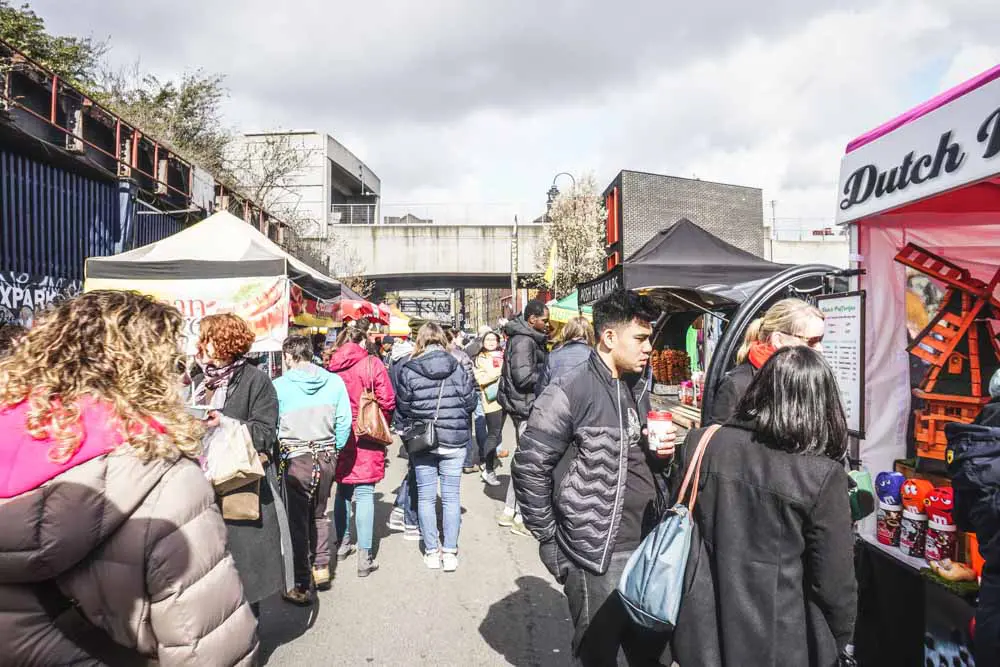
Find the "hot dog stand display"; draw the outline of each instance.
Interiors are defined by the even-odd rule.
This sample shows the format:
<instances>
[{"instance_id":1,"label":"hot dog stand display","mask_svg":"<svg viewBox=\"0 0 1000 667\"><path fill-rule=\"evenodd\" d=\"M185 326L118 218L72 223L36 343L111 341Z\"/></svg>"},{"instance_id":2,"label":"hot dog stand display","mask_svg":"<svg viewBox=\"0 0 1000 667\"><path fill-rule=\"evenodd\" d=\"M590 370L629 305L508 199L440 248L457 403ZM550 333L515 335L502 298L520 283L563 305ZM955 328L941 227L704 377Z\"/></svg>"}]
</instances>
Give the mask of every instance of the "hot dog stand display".
<instances>
[{"instance_id":1,"label":"hot dog stand display","mask_svg":"<svg viewBox=\"0 0 1000 667\"><path fill-rule=\"evenodd\" d=\"M218 212L191 227L158 242L116 256L88 258L86 262L84 291L103 289L136 290L173 304L182 312L186 321L186 351L193 354L201 319L209 314L234 313L248 321L256 336L252 353L278 353L291 325L332 327L340 322L344 304L367 302L340 282L315 270L289 254L249 224L227 212Z\"/></svg>"},{"instance_id":2,"label":"hot dog stand display","mask_svg":"<svg viewBox=\"0 0 1000 667\"><path fill-rule=\"evenodd\" d=\"M691 328L699 319L725 321L741 302L744 294L731 286L751 283L772 277L788 267L770 262L725 242L684 217L663 229L622 263L612 268L606 273L578 287L578 300L580 305L591 305L616 289L632 289L651 296L664 310L664 316L658 324L653 339L654 350L650 362L653 384L652 400L656 409L671 412L676 423L684 429L697 427L700 423L700 375L694 369L689 336ZM707 366L710 354L701 354Z\"/></svg>"},{"instance_id":3,"label":"hot dog stand display","mask_svg":"<svg viewBox=\"0 0 1000 667\"><path fill-rule=\"evenodd\" d=\"M841 167L837 219L849 227L858 287L866 293L865 395L870 407L859 456L874 478L880 502L876 519L859 530L858 570L861 602L855 640L862 665L972 664L970 630L978 586L971 572L982 571L974 537L958 532L951 517L954 500L947 473L946 423L970 423L989 400L988 383L1000 363L1000 297L1000 69L999 65L850 142ZM974 579L958 584L950 581L956 574Z\"/></svg>"}]
</instances>

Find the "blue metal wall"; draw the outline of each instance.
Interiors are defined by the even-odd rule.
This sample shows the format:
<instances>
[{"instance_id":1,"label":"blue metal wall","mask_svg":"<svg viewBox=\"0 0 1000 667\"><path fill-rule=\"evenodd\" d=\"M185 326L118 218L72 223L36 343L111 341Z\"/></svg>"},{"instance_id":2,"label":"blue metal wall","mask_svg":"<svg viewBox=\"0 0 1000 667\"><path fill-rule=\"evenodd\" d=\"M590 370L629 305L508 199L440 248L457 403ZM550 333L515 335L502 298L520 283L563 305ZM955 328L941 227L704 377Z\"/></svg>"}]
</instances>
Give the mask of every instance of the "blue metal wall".
<instances>
[{"instance_id":1,"label":"blue metal wall","mask_svg":"<svg viewBox=\"0 0 1000 667\"><path fill-rule=\"evenodd\" d=\"M88 257L109 255L155 242L183 229L181 222L165 214L144 214L147 208L135 205L133 188L125 184L91 179L5 151L0 151L0 272L12 272L77 280L83 280L84 260Z\"/></svg>"},{"instance_id":2,"label":"blue metal wall","mask_svg":"<svg viewBox=\"0 0 1000 667\"><path fill-rule=\"evenodd\" d=\"M182 230L185 226L174 218L166 214L142 214L142 207L136 207L133 223L135 227L134 238L126 249L132 249L155 242Z\"/></svg>"},{"instance_id":3,"label":"blue metal wall","mask_svg":"<svg viewBox=\"0 0 1000 667\"><path fill-rule=\"evenodd\" d=\"M84 261L87 257L112 254L120 236L118 191L115 183L94 180L53 167L4 151L0 151L0 270L79 280L83 278Z\"/></svg>"}]
</instances>

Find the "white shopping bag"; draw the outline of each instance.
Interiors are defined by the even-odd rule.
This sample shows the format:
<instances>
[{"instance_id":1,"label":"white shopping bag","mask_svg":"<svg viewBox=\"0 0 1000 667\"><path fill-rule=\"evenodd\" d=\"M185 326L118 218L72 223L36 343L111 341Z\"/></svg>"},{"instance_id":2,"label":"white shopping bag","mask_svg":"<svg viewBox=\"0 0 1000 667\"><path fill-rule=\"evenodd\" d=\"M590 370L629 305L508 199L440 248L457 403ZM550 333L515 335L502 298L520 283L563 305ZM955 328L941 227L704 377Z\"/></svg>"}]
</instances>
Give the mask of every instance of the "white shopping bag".
<instances>
[{"instance_id":1,"label":"white shopping bag","mask_svg":"<svg viewBox=\"0 0 1000 667\"><path fill-rule=\"evenodd\" d=\"M204 472L218 494L222 494L247 485L264 477L264 470L247 427L238 421L223 417L219 426L211 430L203 439L204 459Z\"/></svg>"}]
</instances>

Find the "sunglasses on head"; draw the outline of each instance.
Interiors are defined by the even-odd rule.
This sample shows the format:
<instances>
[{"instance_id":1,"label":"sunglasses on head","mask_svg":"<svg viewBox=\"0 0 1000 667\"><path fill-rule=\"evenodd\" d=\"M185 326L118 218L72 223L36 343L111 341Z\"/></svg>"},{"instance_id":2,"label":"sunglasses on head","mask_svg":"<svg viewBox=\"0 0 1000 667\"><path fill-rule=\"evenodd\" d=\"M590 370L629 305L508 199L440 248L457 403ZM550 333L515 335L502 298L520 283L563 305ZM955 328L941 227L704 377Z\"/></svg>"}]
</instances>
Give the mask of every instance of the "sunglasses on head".
<instances>
[{"instance_id":1,"label":"sunglasses on head","mask_svg":"<svg viewBox=\"0 0 1000 667\"><path fill-rule=\"evenodd\" d=\"M812 337L808 337L796 334L788 334L804 342L807 346L811 347L815 347L823 342L824 336L822 335Z\"/></svg>"}]
</instances>

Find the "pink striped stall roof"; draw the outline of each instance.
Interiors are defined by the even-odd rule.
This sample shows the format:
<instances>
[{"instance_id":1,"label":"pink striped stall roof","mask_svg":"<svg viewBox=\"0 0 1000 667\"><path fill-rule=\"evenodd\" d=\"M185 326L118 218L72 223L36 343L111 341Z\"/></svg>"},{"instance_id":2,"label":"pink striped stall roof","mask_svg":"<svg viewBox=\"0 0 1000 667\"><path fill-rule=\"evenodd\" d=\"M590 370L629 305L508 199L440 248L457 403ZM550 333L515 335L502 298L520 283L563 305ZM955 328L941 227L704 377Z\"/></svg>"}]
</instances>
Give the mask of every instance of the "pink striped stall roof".
<instances>
[{"instance_id":1,"label":"pink striped stall roof","mask_svg":"<svg viewBox=\"0 0 1000 667\"><path fill-rule=\"evenodd\" d=\"M849 153L936 109L941 107L966 94L1000 77L1000 64L977 76L950 89L851 141L847 147L846 152Z\"/></svg>"}]
</instances>

